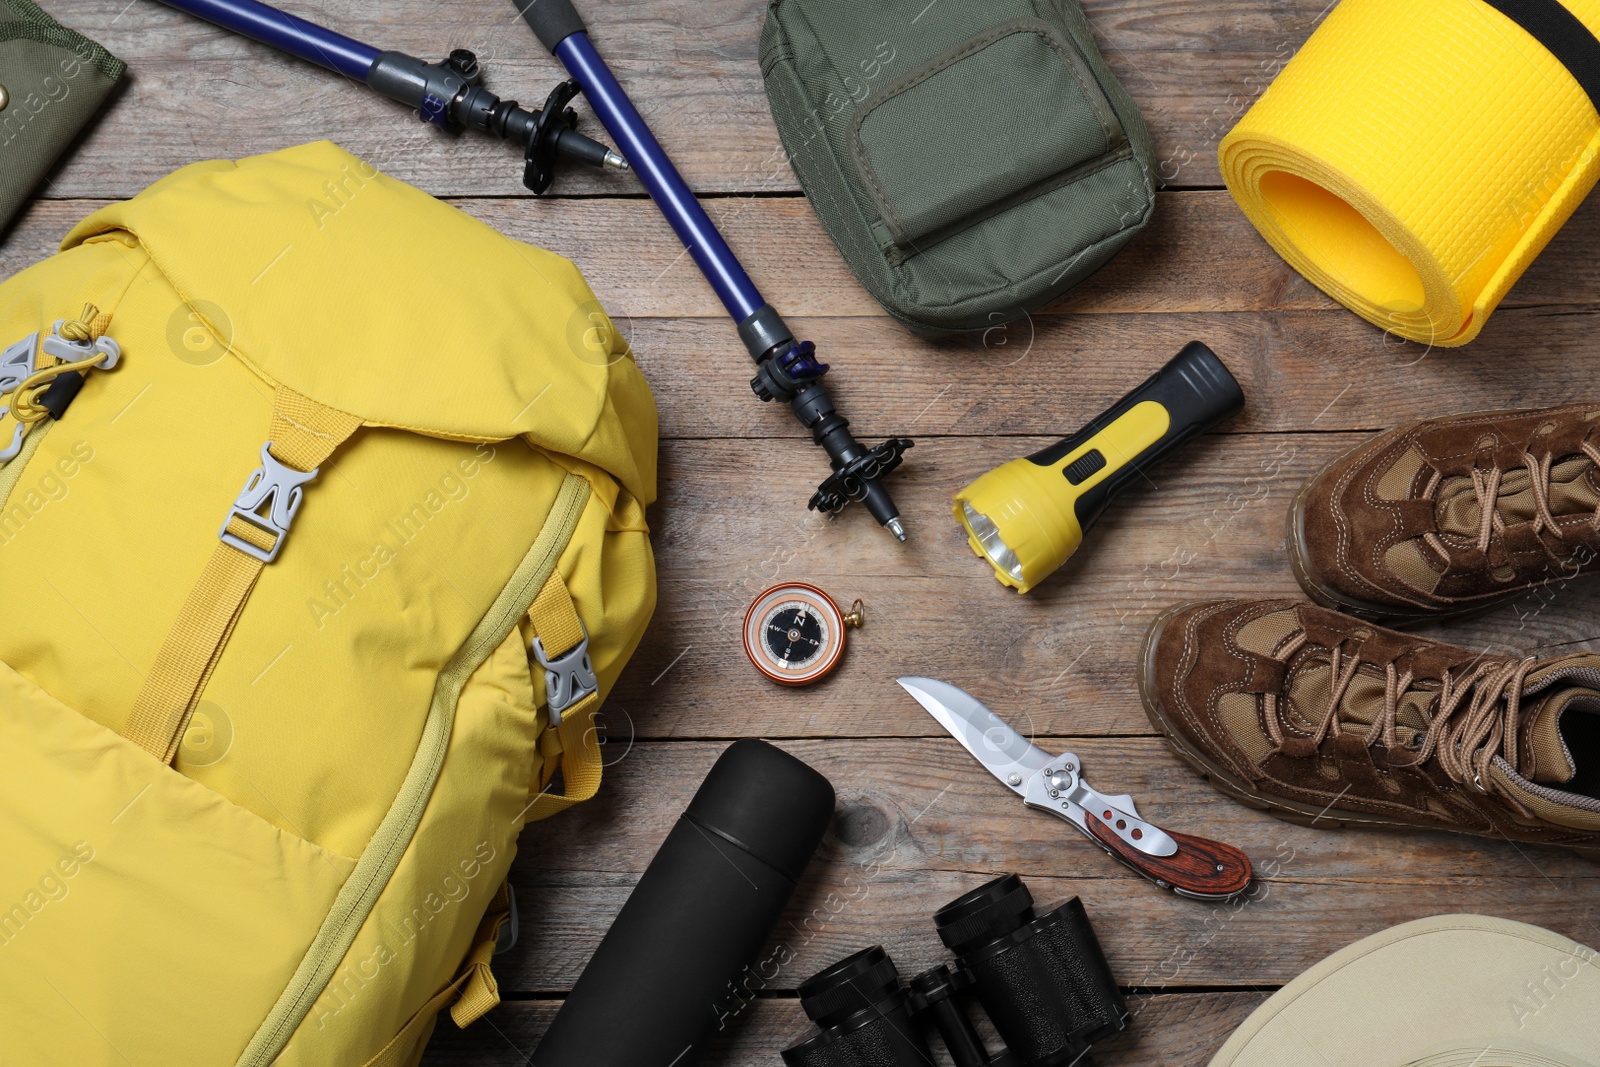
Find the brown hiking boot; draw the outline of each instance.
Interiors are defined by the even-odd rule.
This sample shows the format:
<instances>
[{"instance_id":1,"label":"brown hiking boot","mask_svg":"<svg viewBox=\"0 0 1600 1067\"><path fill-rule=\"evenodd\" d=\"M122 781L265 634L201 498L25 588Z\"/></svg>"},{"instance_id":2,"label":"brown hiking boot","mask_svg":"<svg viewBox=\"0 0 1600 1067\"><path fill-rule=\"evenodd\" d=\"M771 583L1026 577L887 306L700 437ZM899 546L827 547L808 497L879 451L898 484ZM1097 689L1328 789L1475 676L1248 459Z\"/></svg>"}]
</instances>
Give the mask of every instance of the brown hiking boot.
<instances>
[{"instance_id":1,"label":"brown hiking boot","mask_svg":"<svg viewBox=\"0 0 1600 1067\"><path fill-rule=\"evenodd\" d=\"M1289 519L1289 555L1295 578L1312 599L1326 606L1392 624L1466 613L1510 599L1535 586L1561 581L1600 568L1600 403L1535 410L1475 413L1420 421L1384 433L1339 457L1308 481L1296 497Z\"/></svg>"},{"instance_id":2,"label":"brown hiking boot","mask_svg":"<svg viewBox=\"0 0 1600 1067\"><path fill-rule=\"evenodd\" d=\"M1600 860L1600 655L1583 653L1542 660L1483 655L1370 624L1296 600L1230 600L1174 607L1156 620L1149 629L1139 670L1141 694L1152 722L1165 733L1178 752L1225 793L1293 821L1322 826L1414 827L1439 829L1567 848Z\"/></svg>"}]
</instances>

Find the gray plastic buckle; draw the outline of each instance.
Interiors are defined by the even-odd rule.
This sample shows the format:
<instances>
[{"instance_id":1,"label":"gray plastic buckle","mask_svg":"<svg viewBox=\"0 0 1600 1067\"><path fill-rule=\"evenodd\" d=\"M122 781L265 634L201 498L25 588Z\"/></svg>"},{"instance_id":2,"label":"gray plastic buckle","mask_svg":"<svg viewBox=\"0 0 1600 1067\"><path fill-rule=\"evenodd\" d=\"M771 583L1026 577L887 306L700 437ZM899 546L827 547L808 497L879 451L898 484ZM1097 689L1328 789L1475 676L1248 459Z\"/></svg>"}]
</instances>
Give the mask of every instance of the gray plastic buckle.
<instances>
[{"instance_id":1,"label":"gray plastic buckle","mask_svg":"<svg viewBox=\"0 0 1600 1067\"><path fill-rule=\"evenodd\" d=\"M73 342L60 336L65 320L57 320L50 334L39 331L28 335L0 351L0 395L11 393L25 380L41 368L42 356L49 355L66 362L78 362L98 355L102 357L100 367L105 370L114 367L120 359L120 347L111 337L103 336L93 341ZM0 448L0 466L19 456L28 427L19 422L14 428L10 441ZM0 416L9 414L11 406L0 406Z\"/></svg>"},{"instance_id":2,"label":"gray plastic buckle","mask_svg":"<svg viewBox=\"0 0 1600 1067\"><path fill-rule=\"evenodd\" d=\"M19 422L14 427L11 440L0 449L0 466L8 463L20 454L27 431L27 426ZM10 412L10 407L0 407L0 417Z\"/></svg>"},{"instance_id":3,"label":"gray plastic buckle","mask_svg":"<svg viewBox=\"0 0 1600 1067\"><path fill-rule=\"evenodd\" d=\"M531 646L535 658L544 671L547 704L550 726L559 726L566 710L588 696L597 692L598 687L588 649L588 631L579 620L584 636L578 645L553 660L547 657L541 639L535 636Z\"/></svg>"},{"instance_id":4,"label":"gray plastic buckle","mask_svg":"<svg viewBox=\"0 0 1600 1067\"><path fill-rule=\"evenodd\" d=\"M107 370L114 368L120 360L120 345L107 334L91 341L78 342L65 339L61 333L66 320L56 320L51 333L43 338L40 348L43 352L66 362L77 362L97 356L104 356L99 368Z\"/></svg>"},{"instance_id":5,"label":"gray plastic buckle","mask_svg":"<svg viewBox=\"0 0 1600 1067\"><path fill-rule=\"evenodd\" d=\"M0 395L13 391L29 376L41 369L42 357L48 354L64 362L78 362L98 356L102 357L100 369L113 369L120 360L120 345L107 334L92 341L79 342L71 341L60 335L65 320L57 320L49 334L40 331L30 334L8 346L0 354Z\"/></svg>"},{"instance_id":6,"label":"gray plastic buckle","mask_svg":"<svg viewBox=\"0 0 1600 1067\"><path fill-rule=\"evenodd\" d=\"M498 931L493 955L498 956L508 951L515 946L519 936L519 913L514 887L507 883L509 910L508 917Z\"/></svg>"},{"instance_id":7,"label":"gray plastic buckle","mask_svg":"<svg viewBox=\"0 0 1600 1067\"><path fill-rule=\"evenodd\" d=\"M33 333L10 345L0 352L0 395L11 393L29 376L36 370L36 357L40 333ZM0 448L0 464L7 463L19 454L28 428L19 422L14 426L11 440ZM11 408L7 406L0 406L0 416L8 414Z\"/></svg>"},{"instance_id":8,"label":"gray plastic buckle","mask_svg":"<svg viewBox=\"0 0 1600 1067\"><path fill-rule=\"evenodd\" d=\"M36 332L28 335L5 348L0 354L0 395L12 392L25 379L38 369L36 364L40 334Z\"/></svg>"},{"instance_id":9,"label":"gray plastic buckle","mask_svg":"<svg viewBox=\"0 0 1600 1067\"><path fill-rule=\"evenodd\" d=\"M265 563L271 563L277 558L303 498L303 485L316 477L320 467L304 473L282 464L270 452L273 442L269 441L262 446L261 455L262 465L253 471L222 524L219 537L222 542ZM230 533L228 528L235 517L275 537L271 550L265 550Z\"/></svg>"}]
</instances>

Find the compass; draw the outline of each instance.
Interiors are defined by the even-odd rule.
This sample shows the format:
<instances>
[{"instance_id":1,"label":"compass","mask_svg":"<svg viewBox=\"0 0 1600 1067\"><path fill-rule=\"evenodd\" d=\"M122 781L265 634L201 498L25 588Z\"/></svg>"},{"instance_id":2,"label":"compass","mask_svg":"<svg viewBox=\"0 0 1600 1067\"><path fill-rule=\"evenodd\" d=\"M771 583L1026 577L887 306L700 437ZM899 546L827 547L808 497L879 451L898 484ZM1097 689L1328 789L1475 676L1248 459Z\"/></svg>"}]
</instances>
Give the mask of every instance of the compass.
<instances>
[{"instance_id":1,"label":"compass","mask_svg":"<svg viewBox=\"0 0 1600 1067\"><path fill-rule=\"evenodd\" d=\"M771 588L759 596L746 613L743 630L744 648L757 669L770 679L783 685L806 685L832 672L843 654L846 629L860 627L865 619L862 602L856 599L849 613L842 613L834 601L820 589L804 583L790 583Z\"/></svg>"}]
</instances>

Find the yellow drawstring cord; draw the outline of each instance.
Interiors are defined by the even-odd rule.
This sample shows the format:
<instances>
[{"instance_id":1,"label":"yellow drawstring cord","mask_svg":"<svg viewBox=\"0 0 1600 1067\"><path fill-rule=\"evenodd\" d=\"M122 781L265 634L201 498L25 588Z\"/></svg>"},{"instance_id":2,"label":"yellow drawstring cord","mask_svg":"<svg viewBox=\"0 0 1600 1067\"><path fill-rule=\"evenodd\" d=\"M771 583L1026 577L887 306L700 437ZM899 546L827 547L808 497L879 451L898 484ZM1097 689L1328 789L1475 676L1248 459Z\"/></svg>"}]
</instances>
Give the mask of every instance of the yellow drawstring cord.
<instances>
[{"instance_id":1,"label":"yellow drawstring cord","mask_svg":"<svg viewBox=\"0 0 1600 1067\"><path fill-rule=\"evenodd\" d=\"M86 302L79 320L64 320L58 333L61 337L76 344L83 344L97 340L104 333L104 324L99 321L99 309L91 302Z\"/></svg>"},{"instance_id":2,"label":"yellow drawstring cord","mask_svg":"<svg viewBox=\"0 0 1600 1067\"><path fill-rule=\"evenodd\" d=\"M89 370L107 359L107 353L100 353L88 359L57 364L37 371L22 381L14 391L10 405L10 413L19 423L34 424L50 414L49 410L39 405L38 400L55 379L66 373ZM79 319L63 321L58 336L76 344L95 342L103 334L106 323L94 303L86 303Z\"/></svg>"}]
</instances>

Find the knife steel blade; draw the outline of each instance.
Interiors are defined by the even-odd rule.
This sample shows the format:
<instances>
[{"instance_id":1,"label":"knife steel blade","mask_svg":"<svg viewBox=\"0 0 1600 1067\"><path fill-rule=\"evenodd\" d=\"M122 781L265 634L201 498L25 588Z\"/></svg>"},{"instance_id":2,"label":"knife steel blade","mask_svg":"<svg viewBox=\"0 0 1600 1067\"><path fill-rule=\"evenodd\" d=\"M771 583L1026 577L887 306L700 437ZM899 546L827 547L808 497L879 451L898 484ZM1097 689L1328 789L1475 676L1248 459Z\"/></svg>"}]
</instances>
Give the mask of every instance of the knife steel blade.
<instances>
[{"instance_id":1,"label":"knife steel blade","mask_svg":"<svg viewBox=\"0 0 1600 1067\"><path fill-rule=\"evenodd\" d=\"M992 774L1033 808L1051 812L1074 826L1109 853L1160 886L1185 896L1207 900L1227 900L1248 888L1253 874L1249 858L1236 848L1208 839L1167 831L1140 817L1130 794L1104 795L1083 780L1080 761L1072 752L1053 755L1038 747L971 695L953 685L925 677L901 677L897 682Z\"/></svg>"},{"instance_id":2,"label":"knife steel blade","mask_svg":"<svg viewBox=\"0 0 1600 1067\"><path fill-rule=\"evenodd\" d=\"M993 774L1032 806L1044 808L1070 822L1093 840L1094 836L1089 827L1090 809L1106 816L1103 821L1133 849L1155 856L1172 855L1178 846L1164 831L1138 817L1131 796L1109 797L1096 791L1083 780L1076 755L1069 753L1053 756L1027 740L990 709L958 687L929 678L903 678L898 681L915 698ZM1050 780L1041 782L1034 780L1041 769Z\"/></svg>"},{"instance_id":3,"label":"knife steel blade","mask_svg":"<svg viewBox=\"0 0 1600 1067\"><path fill-rule=\"evenodd\" d=\"M1018 795L1024 795L1027 777L1045 768L1054 757L1021 735L990 709L958 687L927 677L900 677L897 682L982 764L999 780Z\"/></svg>"}]
</instances>

